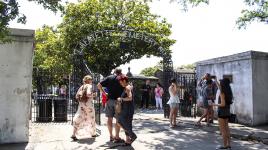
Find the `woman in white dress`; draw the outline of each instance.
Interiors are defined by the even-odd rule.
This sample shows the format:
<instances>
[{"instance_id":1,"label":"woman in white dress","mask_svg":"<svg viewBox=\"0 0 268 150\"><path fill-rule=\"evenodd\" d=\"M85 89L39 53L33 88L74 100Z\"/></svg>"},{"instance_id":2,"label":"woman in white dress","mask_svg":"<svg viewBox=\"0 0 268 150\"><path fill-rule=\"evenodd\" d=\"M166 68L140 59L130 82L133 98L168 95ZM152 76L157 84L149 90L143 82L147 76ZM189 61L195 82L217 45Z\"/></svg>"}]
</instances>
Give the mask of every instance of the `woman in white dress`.
<instances>
[{"instance_id":1,"label":"woman in white dress","mask_svg":"<svg viewBox=\"0 0 268 150\"><path fill-rule=\"evenodd\" d=\"M170 100L166 103L169 104L170 108L170 117L169 115L170 123L170 127L172 128L176 126L176 119L179 107L180 99L179 101L178 91L178 87L175 79L172 79L170 80L171 84L169 88L170 99L168 99Z\"/></svg>"},{"instance_id":2,"label":"woman in white dress","mask_svg":"<svg viewBox=\"0 0 268 150\"><path fill-rule=\"evenodd\" d=\"M79 102L78 109L74 117L73 131L73 135L71 137L74 141L78 140L76 136L81 136L86 137L84 136L91 137L96 137L96 127L95 116L95 112L93 104L92 82L92 77L88 75L83 78L83 84L79 89L77 92L76 97L76 98L78 101Z\"/></svg>"}]
</instances>

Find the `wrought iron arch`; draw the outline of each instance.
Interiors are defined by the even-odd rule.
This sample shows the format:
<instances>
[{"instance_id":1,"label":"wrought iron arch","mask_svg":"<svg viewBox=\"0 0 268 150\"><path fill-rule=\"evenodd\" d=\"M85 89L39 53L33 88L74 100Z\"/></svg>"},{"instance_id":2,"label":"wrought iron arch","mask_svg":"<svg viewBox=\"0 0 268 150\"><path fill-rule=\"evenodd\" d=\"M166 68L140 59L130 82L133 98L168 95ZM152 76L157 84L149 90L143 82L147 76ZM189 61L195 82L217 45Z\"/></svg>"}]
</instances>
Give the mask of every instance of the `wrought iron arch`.
<instances>
[{"instance_id":1,"label":"wrought iron arch","mask_svg":"<svg viewBox=\"0 0 268 150\"><path fill-rule=\"evenodd\" d=\"M76 84L74 83L80 83L82 79L85 74L89 74L94 75L91 70L87 67L86 61L83 58L84 52L87 46L88 47L93 42L98 40L99 39L106 37L118 36L124 38L138 39L143 41L154 46L158 47L157 49L163 59L163 83L164 93L163 97L164 113L164 117L169 117L169 106L165 103L167 103L169 97L168 90L169 84L169 80L173 75L173 64L171 55L165 51L165 49L154 39L155 35L146 33L144 32L136 32L135 30L131 29L125 29L119 30L112 29L108 30L98 30L90 34L83 39L78 43L74 49L73 58L73 81L71 81L75 84L73 85L76 90L80 87ZM98 78L99 80L99 75Z\"/></svg>"}]
</instances>

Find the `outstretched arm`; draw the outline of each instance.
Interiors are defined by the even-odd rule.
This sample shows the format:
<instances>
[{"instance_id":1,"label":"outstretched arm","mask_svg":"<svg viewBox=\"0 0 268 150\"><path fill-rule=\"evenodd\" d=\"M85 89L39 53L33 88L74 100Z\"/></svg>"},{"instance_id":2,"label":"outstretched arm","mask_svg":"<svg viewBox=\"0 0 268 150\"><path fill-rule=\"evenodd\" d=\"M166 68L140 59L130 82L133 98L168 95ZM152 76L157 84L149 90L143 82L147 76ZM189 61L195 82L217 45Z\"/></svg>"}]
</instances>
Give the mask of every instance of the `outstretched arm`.
<instances>
[{"instance_id":1,"label":"outstretched arm","mask_svg":"<svg viewBox=\"0 0 268 150\"><path fill-rule=\"evenodd\" d=\"M104 93L107 97L107 94L104 90L102 85L101 85L99 82L97 86L101 93Z\"/></svg>"}]
</instances>

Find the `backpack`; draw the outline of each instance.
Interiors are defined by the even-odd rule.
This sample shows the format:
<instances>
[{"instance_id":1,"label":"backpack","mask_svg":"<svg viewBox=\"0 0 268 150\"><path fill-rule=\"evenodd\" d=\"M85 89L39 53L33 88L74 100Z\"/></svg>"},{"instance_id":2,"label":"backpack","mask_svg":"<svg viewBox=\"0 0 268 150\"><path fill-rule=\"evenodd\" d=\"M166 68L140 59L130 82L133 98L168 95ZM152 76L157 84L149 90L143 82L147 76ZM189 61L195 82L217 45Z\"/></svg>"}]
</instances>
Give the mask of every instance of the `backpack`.
<instances>
[{"instance_id":1,"label":"backpack","mask_svg":"<svg viewBox=\"0 0 268 150\"><path fill-rule=\"evenodd\" d=\"M84 85L82 88L82 96L81 96L79 101L84 102L86 102L88 100L87 93L87 87L84 88Z\"/></svg>"},{"instance_id":2,"label":"backpack","mask_svg":"<svg viewBox=\"0 0 268 150\"><path fill-rule=\"evenodd\" d=\"M225 97L226 104L229 105L233 104L233 98L229 96L230 97Z\"/></svg>"}]
</instances>

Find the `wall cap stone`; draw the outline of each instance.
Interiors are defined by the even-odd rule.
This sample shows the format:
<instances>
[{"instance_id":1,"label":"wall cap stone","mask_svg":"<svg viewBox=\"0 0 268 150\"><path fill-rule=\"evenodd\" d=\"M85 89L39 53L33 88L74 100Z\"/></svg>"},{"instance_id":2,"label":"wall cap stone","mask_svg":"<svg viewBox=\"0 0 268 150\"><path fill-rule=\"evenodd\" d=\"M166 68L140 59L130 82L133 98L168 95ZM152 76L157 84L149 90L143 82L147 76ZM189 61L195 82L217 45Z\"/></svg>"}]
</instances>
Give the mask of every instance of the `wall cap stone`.
<instances>
[{"instance_id":1,"label":"wall cap stone","mask_svg":"<svg viewBox=\"0 0 268 150\"><path fill-rule=\"evenodd\" d=\"M266 52L262 52L256 51L250 50L252 51L248 51L236 54L220 57L206 60L202 61L196 62L197 66L201 66L205 65L216 64L220 63L231 62L235 61L244 60L257 59L268 60L268 53Z\"/></svg>"},{"instance_id":2,"label":"wall cap stone","mask_svg":"<svg viewBox=\"0 0 268 150\"><path fill-rule=\"evenodd\" d=\"M10 32L9 36L12 38L12 41L20 41L29 42L33 42L34 40L35 32L34 30L26 29L25 29L9 28Z\"/></svg>"}]
</instances>

